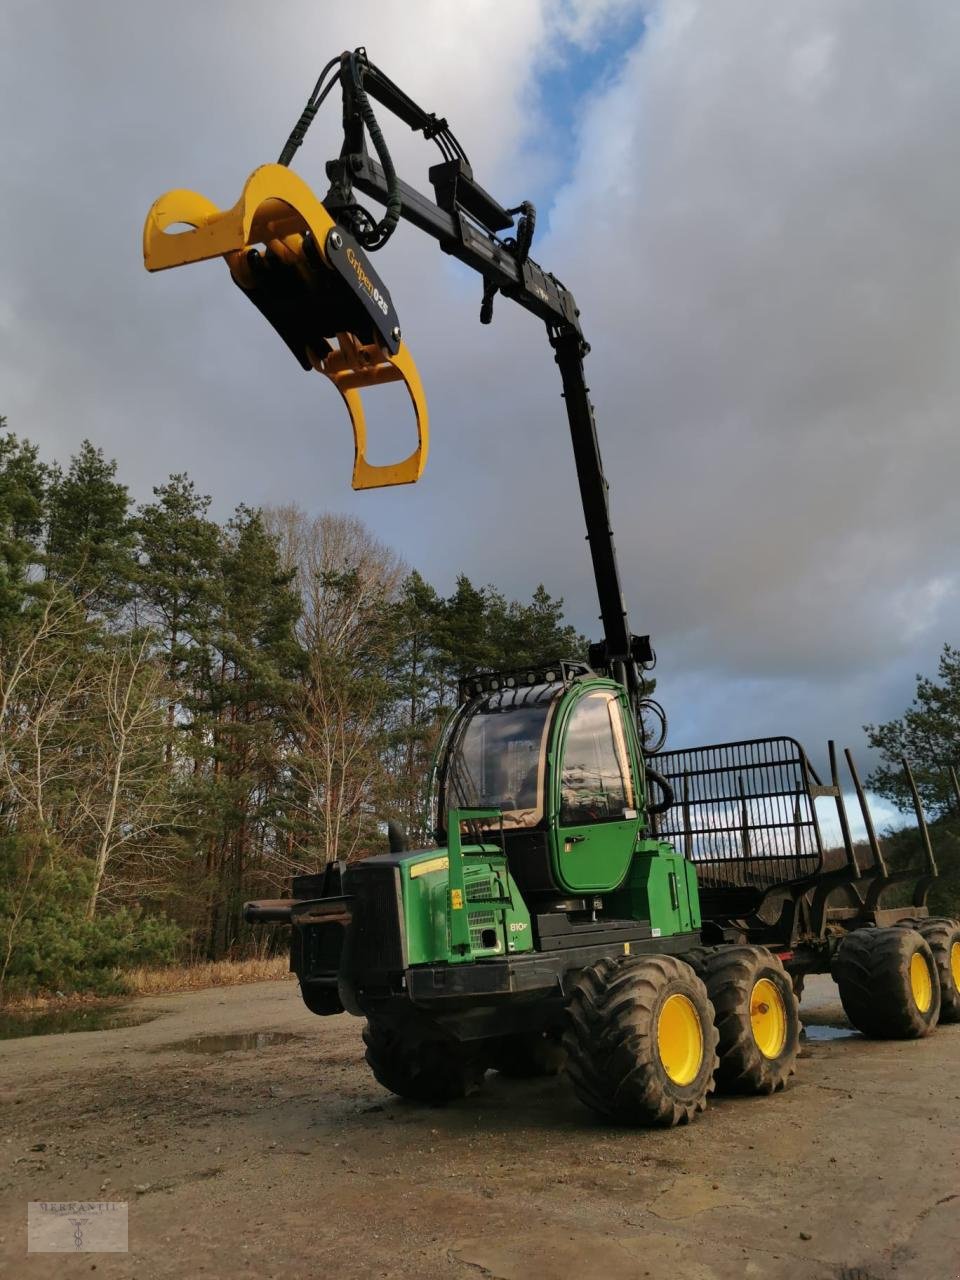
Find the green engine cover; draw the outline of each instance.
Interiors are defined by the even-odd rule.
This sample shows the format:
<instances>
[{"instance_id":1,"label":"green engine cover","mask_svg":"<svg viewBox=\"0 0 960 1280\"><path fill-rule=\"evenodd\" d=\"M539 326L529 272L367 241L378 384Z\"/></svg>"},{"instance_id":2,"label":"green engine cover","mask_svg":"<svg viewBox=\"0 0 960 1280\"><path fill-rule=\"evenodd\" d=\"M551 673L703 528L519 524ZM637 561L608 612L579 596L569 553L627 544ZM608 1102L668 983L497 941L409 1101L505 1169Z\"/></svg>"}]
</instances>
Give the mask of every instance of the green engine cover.
<instances>
[{"instance_id":1,"label":"green engine cover","mask_svg":"<svg viewBox=\"0 0 960 1280\"><path fill-rule=\"evenodd\" d=\"M466 954L455 952L451 940L451 915L448 852L443 849L419 852L404 860L401 871L401 882L408 961L411 965L444 962L453 963L525 952L533 949L530 915L502 855L479 846L464 846L464 900L461 909L466 912L471 950Z\"/></svg>"},{"instance_id":2,"label":"green engine cover","mask_svg":"<svg viewBox=\"0 0 960 1280\"><path fill-rule=\"evenodd\" d=\"M617 891L605 897L605 914L649 921L656 937L697 930L702 925L696 874L694 865L677 853L671 845L652 840L638 842L637 850L625 881Z\"/></svg>"}]
</instances>

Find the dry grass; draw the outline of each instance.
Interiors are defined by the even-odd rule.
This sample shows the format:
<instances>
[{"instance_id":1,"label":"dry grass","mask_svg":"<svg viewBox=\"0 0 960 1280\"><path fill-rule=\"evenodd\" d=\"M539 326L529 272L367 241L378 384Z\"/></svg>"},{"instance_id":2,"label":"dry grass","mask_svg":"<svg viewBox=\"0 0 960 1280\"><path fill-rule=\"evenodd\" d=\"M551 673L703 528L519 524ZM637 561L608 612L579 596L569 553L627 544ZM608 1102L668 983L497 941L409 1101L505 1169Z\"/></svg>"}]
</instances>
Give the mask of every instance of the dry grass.
<instances>
[{"instance_id":1,"label":"dry grass","mask_svg":"<svg viewBox=\"0 0 960 1280\"><path fill-rule=\"evenodd\" d=\"M122 1003L131 996L143 996L289 978L289 957L282 955L274 957L219 961L152 969L140 968L124 971L119 976L127 988L126 995L106 997L90 993L72 993L66 996L46 993L15 995L3 1003L3 1009L24 1013L41 1012L55 1008Z\"/></svg>"},{"instance_id":2,"label":"dry grass","mask_svg":"<svg viewBox=\"0 0 960 1280\"><path fill-rule=\"evenodd\" d=\"M40 1013L55 1008L77 1007L93 1005L102 1005L121 1002L119 998L98 996L92 993L72 993L66 996L44 992L33 994L16 994L6 999L0 1007L5 1012L9 1011L19 1013Z\"/></svg>"},{"instance_id":3,"label":"dry grass","mask_svg":"<svg viewBox=\"0 0 960 1280\"><path fill-rule=\"evenodd\" d=\"M130 995L148 995L240 984L285 978L289 976L289 960L286 954L274 957L239 960L227 960L155 969L139 968L125 971L122 976Z\"/></svg>"}]
</instances>

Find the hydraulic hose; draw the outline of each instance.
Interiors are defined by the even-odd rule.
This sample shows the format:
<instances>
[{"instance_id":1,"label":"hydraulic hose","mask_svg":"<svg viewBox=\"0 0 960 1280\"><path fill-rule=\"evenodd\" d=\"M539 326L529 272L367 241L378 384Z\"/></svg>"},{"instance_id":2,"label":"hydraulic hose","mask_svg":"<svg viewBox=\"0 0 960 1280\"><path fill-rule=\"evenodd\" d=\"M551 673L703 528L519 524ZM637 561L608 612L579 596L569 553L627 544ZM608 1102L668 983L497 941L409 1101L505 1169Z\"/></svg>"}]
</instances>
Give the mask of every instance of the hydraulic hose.
<instances>
[{"instance_id":1,"label":"hydraulic hose","mask_svg":"<svg viewBox=\"0 0 960 1280\"><path fill-rule=\"evenodd\" d=\"M654 783L661 791L663 798L655 804L647 803L647 813L655 817L664 813L675 803L675 795L672 787L665 777L656 770L647 765L645 770L646 778Z\"/></svg>"}]
</instances>

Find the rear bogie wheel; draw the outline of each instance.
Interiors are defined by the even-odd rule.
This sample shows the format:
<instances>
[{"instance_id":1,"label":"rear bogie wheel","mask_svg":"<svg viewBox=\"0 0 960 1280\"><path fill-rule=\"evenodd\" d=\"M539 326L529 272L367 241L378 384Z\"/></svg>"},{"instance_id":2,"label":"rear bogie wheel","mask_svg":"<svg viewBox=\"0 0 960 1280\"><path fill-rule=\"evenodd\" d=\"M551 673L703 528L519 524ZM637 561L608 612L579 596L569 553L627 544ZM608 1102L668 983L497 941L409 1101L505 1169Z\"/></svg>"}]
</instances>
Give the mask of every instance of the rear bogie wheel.
<instances>
[{"instance_id":1,"label":"rear bogie wheel","mask_svg":"<svg viewBox=\"0 0 960 1280\"><path fill-rule=\"evenodd\" d=\"M941 998L939 1018L940 1023L960 1023L960 920L941 917L928 917L915 922L913 927L923 938L931 950L939 979Z\"/></svg>"},{"instance_id":2,"label":"rear bogie wheel","mask_svg":"<svg viewBox=\"0 0 960 1280\"><path fill-rule=\"evenodd\" d=\"M688 1122L705 1108L708 1095L713 1090L717 1039L712 1008L704 986L689 965L668 954L641 957L603 958L582 971L574 984L567 1010L568 1020L563 1040L566 1072L580 1101L606 1119L629 1125L666 1127Z\"/></svg>"},{"instance_id":3,"label":"rear bogie wheel","mask_svg":"<svg viewBox=\"0 0 960 1280\"><path fill-rule=\"evenodd\" d=\"M371 1018L364 1024L363 1037L366 1048L365 1058L378 1082L391 1092L411 1100L438 1105L469 1095L480 1088L485 1069L477 1051L445 1036L434 1028L418 1021L393 1021Z\"/></svg>"},{"instance_id":4,"label":"rear bogie wheel","mask_svg":"<svg viewBox=\"0 0 960 1280\"><path fill-rule=\"evenodd\" d=\"M716 1012L716 1025L719 1034L717 1092L748 1094L770 1094L783 1088L794 1073L799 1052L801 1026L798 1001L790 978L779 959L765 948L748 946L718 946L696 957L696 968L703 981Z\"/></svg>"},{"instance_id":5,"label":"rear bogie wheel","mask_svg":"<svg viewBox=\"0 0 960 1280\"><path fill-rule=\"evenodd\" d=\"M926 1036L935 1029L939 1017L941 998L937 967L931 948L916 929L895 926L888 928L863 928L848 934L841 942L833 961L832 972L838 986L843 1007L852 1024L866 1036L885 1039L908 1039Z\"/></svg>"}]
</instances>

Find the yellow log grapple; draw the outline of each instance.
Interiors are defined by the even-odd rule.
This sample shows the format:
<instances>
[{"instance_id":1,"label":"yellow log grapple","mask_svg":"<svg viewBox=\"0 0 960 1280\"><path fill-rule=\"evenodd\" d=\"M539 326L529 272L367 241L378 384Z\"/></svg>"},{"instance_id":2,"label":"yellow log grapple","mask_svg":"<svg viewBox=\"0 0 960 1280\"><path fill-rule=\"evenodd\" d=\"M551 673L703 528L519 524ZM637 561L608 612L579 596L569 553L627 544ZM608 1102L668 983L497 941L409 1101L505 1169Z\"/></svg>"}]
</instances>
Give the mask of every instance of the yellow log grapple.
<instances>
[{"instance_id":1,"label":"yellow log grapple","mask_svg":"<svg viewBox=\"0 0 960 1280\"><path fill-rule=\"evenodd\" d=\"M236 205L224 211L200 194L182 188L169 191L153 204L145 222L143 244L146 269L156 271L223 256L237 285L272 324L305 370L315 369L333 382L346 404L354 431L355 457L352 482L355 489L413 483L421 476L428 454L428 414L421 381L415 364L403 341L391 297L357 241L336 223L302 178L282 164L266 164L249 176ZM391 465L375 465L366 460L367 432L361 390L402 380L410 396L416 418L417 446L405 459ZM189 230L171 230L185 224Z\"/></svg>"}]
</instances>

